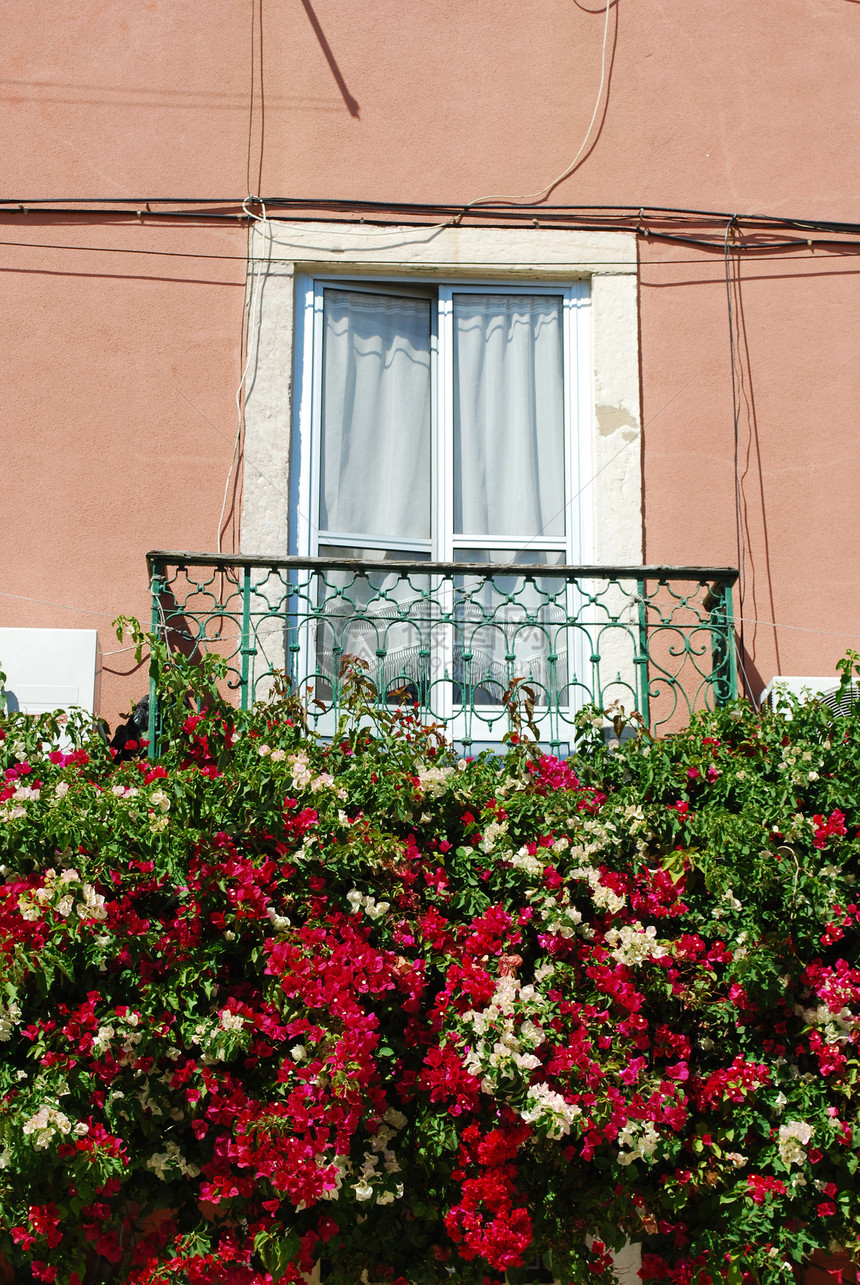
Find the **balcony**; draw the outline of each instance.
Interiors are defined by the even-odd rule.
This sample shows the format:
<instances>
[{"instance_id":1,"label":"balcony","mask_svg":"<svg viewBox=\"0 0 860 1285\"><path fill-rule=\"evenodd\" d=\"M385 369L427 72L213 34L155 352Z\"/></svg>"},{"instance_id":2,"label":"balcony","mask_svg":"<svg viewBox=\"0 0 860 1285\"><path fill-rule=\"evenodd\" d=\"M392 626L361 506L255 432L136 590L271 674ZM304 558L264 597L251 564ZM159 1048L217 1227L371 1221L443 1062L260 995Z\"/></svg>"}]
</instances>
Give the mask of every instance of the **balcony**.
<instances>
[{"instance_id":1,"label":"balcony","mask_svg":"<svg viewBox=\"0 0 860 1285\"><path fill-rule=\"evenodd\" d=\"M243 709L268 695L275 674L284 672L307 700L310 724L324 735L333 733L342 704L345 672L357 662L374 684L380 706L410 705L467 751L498 743L509 726L511 700L527 698L542 744L563 752L574 739L576 714L587 704L637 709L654 735L680 727L694 710L722 705L737 695L731 593L738 572L727 568L658 567L581 567L560 565L365 561L331 558L266 558L157 551L148 555L153 607L152 628L187 657L214 651L228 662L227 686Z\"/></svg>"}]
</instances>

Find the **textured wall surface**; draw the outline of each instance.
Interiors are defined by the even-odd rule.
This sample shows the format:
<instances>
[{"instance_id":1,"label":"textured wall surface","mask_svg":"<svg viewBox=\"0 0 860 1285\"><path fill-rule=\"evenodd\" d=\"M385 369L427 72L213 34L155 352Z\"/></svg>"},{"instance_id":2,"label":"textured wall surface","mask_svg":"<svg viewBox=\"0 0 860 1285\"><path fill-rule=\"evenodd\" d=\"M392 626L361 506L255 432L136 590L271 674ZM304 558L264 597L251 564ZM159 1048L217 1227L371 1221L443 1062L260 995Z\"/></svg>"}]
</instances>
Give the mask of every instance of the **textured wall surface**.
<instances>
[{"instance_id":1,"label":"textured wall surface","mask_svg":"<svg viewBox=\"0 0 860 1285\"><path fill-rule=\"evenodd\" d=\"M574 173L552 191L551 204L656 207L822 219L855 219L860 135L860 5L849 0L707 0L686 8L660 0L611 0L608 15L600 0L429 0L419 5L393 0L142 0L36 0L24 10L3 0L7 19L0 109L5 145L0 291L5 325L0 378L4 402L3 625L100 627L105 656L101 703L111 720L146 684L109 632L110 618L123 611L147 617L146 548L192 548L239 547L241 496L231 464L237 425L236 394L245 359L247 229L235 214L244 195L435 203L534 193L566 169L587 137ZM717 249L643 239L638 242L638 388L612 388L613 327L598 337L594 432L597 468L625 441L624 468L605 500L603 547L629 547L629 530L638 525L647 561L742 565L744 646L754 687L775 673L825 673L859 634L856 422L860 388L856 348L859 295L856 252L805 246L729 261ZM257 529L266 547L284 535L278 478L285 399L272 374L254 388L256 422L243 467L255 480ZM149 219L146 200L209 201L232 221ZM291 295L288 268L268 278L265 291L280 292L281 332L259 333L278 352L289 335ZM607 318L618 307L616 279L594 278ZM641 462L631 461L641 411ZM272 492L270 512L259 498L265 477ZM292 373L287 359L279 375L287 391ZM642 510L629 512L642 478ZM735 360L733 405L729 297Z\"/></svg>"}]
</instances>

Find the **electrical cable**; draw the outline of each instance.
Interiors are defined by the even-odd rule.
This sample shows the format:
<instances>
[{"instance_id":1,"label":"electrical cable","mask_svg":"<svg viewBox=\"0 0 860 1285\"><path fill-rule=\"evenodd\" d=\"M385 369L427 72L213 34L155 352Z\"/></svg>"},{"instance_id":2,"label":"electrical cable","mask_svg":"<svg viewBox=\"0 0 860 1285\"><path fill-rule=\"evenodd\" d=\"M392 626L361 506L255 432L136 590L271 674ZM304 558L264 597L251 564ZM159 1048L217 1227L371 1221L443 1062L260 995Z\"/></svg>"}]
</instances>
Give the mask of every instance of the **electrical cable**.
<instances>
[{"instance_id":1,"label":"electrical cable","mask_svg":"<svg viewBox=\"0 0 860 1285\"><path fill-rule=\"evenodd\" d=\"M47 605L55 608L111 619L115 619L116 613L102 612L90 609L41 599L37 597L16 594L6 591L0 591L0 597L29 602L41 605Z\"/></svg>"},{"instance_id":2,"label":"electrical cable","mask_svg":"<svg viewBox=\"0 0 860 1285\"><path fill-rule=\"evenodd\" d=\"M753 693L752 687L743 662L744 651L743 646L737 635L734 639L735 654L742 676L744 689L752 705L755 712L759 712L759 704L757 699Z\"/></svg>"},{"instance_id":3,"label":"electrical cable","mask_svg":"<svg viewBox=\"0 0 860 1285\"><path fill-rule=\"evenodd\" d=\"M223 254L104 245L100 246L69 243L47 243L0 239L0 245L21 248L32 248L116 254L135 254L143 256L237 262L247 262L247 254ZM795 238L765 243L746 241L736 247L737 252L747 255L766 254L775 262L780 251L831 250L854 254L860 252L860 240L826 240L822 238ZM634 234L644 241L660 241L685 245L719 254L723 253L722 234L718 240L701 237L688 237L646 229L639 224L614 228L618 232ZM565 230L585 232L605 230L593 226L577 224ZM266 262L292 262L296 256L282 256L269 257ZM392 225L385 228L384 235L391 236L403 229ZM429 230L434 234L451 224L431 225ZM708 259L684 259L676 262L684 264L697 262L706 263ZM567 263L566 267L589 266L594 262L590 260L585 264ZM337 219L321 221L343 227ZM426 234L429 227L416 225L416 229ZM268 221L275 226L280 222L269 215ZM602 265L612 266L615 261L601 260ZM660 260L650 262L649 267L661 266ZM795 258L795 254L784 254L786 260ZM664 266L673 266L673 261L667 261ZM309 218L306 222L320 222ZM260 221L258 216L247 216Z\"/></svg>"},{"instance_id":4,"label":"electrical cable","mask_svg":"<svg viewBox=\"0 0 860 1285\"><path fill-rule=\"evenodd\" d=\"M769 629L778 629L824 637L838 638L848 641L860 641L860 633L840 630L827 630L815 627L794 625L755 617L741 617L745 623ZM95 615L110 620L116 619L114 613L98 612L91 609L29 596L0 591L0 597L30 602L39 605L43 605L83 614ZM101 653L103 657L133 650L132 646ZM241 634L234 638L230 637L218 639L227 642L240 640ZM193 555L189 555L189 559L193 562ZM224 555L228 560L231 555Z\"/></svg>"},{"instance_id":5,"label":"electrical cable","mask_svg":"<svg viewBox=\"0 0 860 1285\"><path fill-rule=\"evenodd\" d=\"M589 477L555 514L551 515L537 533L519 548L525 549L532 547L540 535L559 517L563 515L574 501L578 499L609 466L625 451L630 449L634 441L640 445L642 434L656 419L673 402L694 382L695 375L680 389L638 430L635 438L625 443Z\"/></svg>"},{"instance_id":6,"label":"electrical cable","mask_svg":"<svg viewBox=\"0 0 860 1285\"><path fill-rule=\"evenodd\" d=\"M253 307L255 276L252 266L251 241L253 225L249 220L246 233L246 276L249 286L242 312L242 322L240 338L240 362L245 358L235 397L237 422L235 438L226 480L216 532L216 546L218 553L222 552L224 518L233 471L237 462L244 425L244 406L243 391L251 359L252 348L250 333ZM253 199L251 192L251 168L255 90L256 38L256 0L250 0L251 13L250 78L247 146L246 153L246 187L248 195L242 200L242 210L250 219L255 217L248 208L248 202ZM258 317L257 333L259 333L261 317ZM262 216L265 220L265 206Z\"/></svg>"},{"instance_id":7,"label":"electrical cable","mask_svg":"<svg viewBox=\"0 0 860 1285\"><path fill-rule=\"evenodd\" d=\"M237 459L244 426L244 389L252 357L256 353L262 322L262 285L258 286L256 292L258 304L254 343L251 342L251 330L256 279L257 275L252 268L251 247L251 224L249 224L247 245L248 251L248 262L246 272L249 282L248 298L243 313L243 322L242 331L246 348L244 365L236 392L235 399L237 418L236 434L219 517L217 535L217 552L222 553L223 522L230 482ZM265 206L263 206L264 215L262 220L252 215L259 222L265 222Z\"/></svg>"},{"instance_id":8,"label":"electrical cable","mask_svg":"<svg viewBox=\"0 0 860 1285\"><path fill-rule=\"evenodd\" d=\"M464 208L465 212L477 206L493 203L515 204L520 206L536 204L552 190L574 172L578 165L591 135L603 96L606 74L606 54L608 38L610 11L614 0L606 0L605 8L601 58L601 70L598 90L591 118L581 144L573 160L563 171L537 192L529 194L516 196L493 195L480 198L470 202Z\"/></svg>"},{"instance_id":9,"label":"electrical cable","mask_svg":"<svg viewBox=\"0 0 860 1285\"><path fill-rule=\"evenodd\" d=\"M234 262L247 261L247 254L219 254L191 251L165 250L124 246L103 246L4 240L0 244L15 247L167 257ZM860 251L860 240L813 238L806 237L763 242L747 239L736 246L737 252L749 255L766 254L773 258L781 251L830 250L853 254ZM686 236L643 226L642 218L637 217L634 223L614 226L613 231L631 233L646 241L663 241L723 254L724 248L721 223L720 237ZM277 224L282 220L273 220L265 202L261 198L247 197L244 204L244 211L239 217L243 223L247 220ZM568 230L585 232L606 230L593 225L566 220ZM433 236L450 223L414 226L424 237L429 231ZM247 208L250 201L257 203L266 211L266 219L262 220ZM403 232L402 226L387 225L378 233L390 237ZM318 222L343 224L338 220L310 218L291 222ZM291 262L294 256L270 256L266 262ZM743 231L741 217L736 216L734 225ZM237 216L229 215L229 221L234 222ZM698 262L687 258L683 263ZM655 261L648 266L656 266L661 261ZM192 212L188 218L197 218ZM786 254L787 259L795 256Z\"/></svg>"},{"instance_id":10,"label":"electrical cable","mask_svg":"<svg viewBox=\"0 0 860 1285\"><path fill-rule=\"evenodd\" d=\"M577 205L569 204L541 206L540 216L606 212L606 218L668 215L711 219L722 225L731 217L744 224L754 223L859 233L860 223L781 215L740 214L722 210L646 205L636 202L624 204ZM0 198L0 213L40 212L33 207L41 205L80 205L79 209L64 209L63 213L98 213L84 207L92 205L113 205L116 201L137 207L156 205L227 205L241 209L244 198L240 196L222 197L185 197L169 198L112 196L108 198L73 197L55 198ZM306 208L340 210L372 210L406 214L426 213L432 215L462 212L465 207L455 203L372 201L358 198L288 197L268 196L262 199L271 208L301 209ZM476 216L529 217L529 212L521 206L503 210L475 209ZM170 213L141 209L141 214ZM234 220L237 214L223 214ZM3 211L2 206L16 207Z\"/></svg>"},{"instance_id":11,"label":"electrical cable","mask_svg":"<svg viewBox=\"0 0 860 1285\"><path fill-rule=\"evenodd\" d=\"M745 591L745 549L742 526L742 496L739 472L739 403L737 385L736 358L734 332L734 313L732 301L731 265L729 240L735 221L732 217L726 224L724 244L725 279L728 315L732 396L733 434L733 463L736 539L739 577L738 584L739 603L742 613ZM740 650L744 651L744 637L743 616L740 620L739 640ZM754 699L747 683L745 669L741 665L748 697Z\"/></svg>"},{"instance_id":12,"label":"electrical cable","mask_svg":"<svg viewBox=\"0 0 860 1285\"><path fill-rule=\"evenodd\" d=\"M469 202L457 213L452 213L448 219L431 226L434 235L451 226L459 225L464 216L478 207L491 204L530 206L538 202L559 184L573 173L579 163L590 137L603 96L606 68L606 54L608 35L610 9L619 0L606 0L602 44L600 81L592 115L583 140L573 160L559 175L554 178L538 192L516 196L493 195L477 198ZM377 236L391 233L374 231L365 235Z\"/></svg>"},{"instance_id":13,"label":"electrical cable","mask_svg":"<svg viewBox=\"0 0 860 1285\"><path fill-rule=\"evenodd\" d=\"M250 60L250 86L246 174L246 190L249 195L252 191L251 182L251 163L254 107L255 89L255 46L256 6L257 0L250 0L251 10L251 37Z\"/></svg>"},{"instance_id":14,"label":"electrical cable","mask_svg":"<svg viewBox=\"0 0 860 1285\"><path fill-rule=\"evenodd\" d=\"M318 219L320 211L352 213L364 210L399 216L427 216L432 220L444 215L461 216L467 213L476 218L512 220L533 218L536 212L541 221L554 221L587 216L597 218L602 215L604 223L622 218L646 220L671 216L686 220L709 219L722 227L730 217L748 230L756 225L859 235L860 223L779 215L743 214L689 207L670 207L635 204L619 205L542 205L537 212L523 206L491 208L445 203L411 203L335 198L270 197L250 199L266 203L270 210L290 210L295 219L299 210L313 210L310 219ZM217 218L231 223L248 216L241 210L248 197L210 198L114 198L60 198L0 199L0 214L19 215L23 213L106 214L145 218ZM148 207L159 205L215 205L234 206L235 210L154 210ZM38 206L62 206L66 208L39 210ZM87 207L95 205L114 207L94 210ZM135 208L119 208L124 204Z\"/></svg>"}]
</instances>

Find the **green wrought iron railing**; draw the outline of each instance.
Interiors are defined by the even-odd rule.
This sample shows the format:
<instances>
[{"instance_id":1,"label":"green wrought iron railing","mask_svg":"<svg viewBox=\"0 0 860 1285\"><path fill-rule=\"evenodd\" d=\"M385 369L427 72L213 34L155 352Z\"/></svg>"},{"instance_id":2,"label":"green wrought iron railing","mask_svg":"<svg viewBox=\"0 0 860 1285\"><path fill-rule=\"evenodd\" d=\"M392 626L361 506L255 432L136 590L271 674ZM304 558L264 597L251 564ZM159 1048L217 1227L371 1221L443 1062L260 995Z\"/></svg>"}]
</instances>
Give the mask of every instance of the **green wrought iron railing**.
<instances>
[{"instance_id":1,"label":"green wrought iron railing","mask_svg":"<svg viewBox=\"0 0 860 1285\"><path fill-rule=\"evenodd\" d=\"M729 568L555 566L522 562L511 564L365 561L331 558L270 558L154 551L148 555L153 607L152 627L185 656L215 651L228 662L227 685L243 708L266 696L277 673L284 673L307 699L310 721L323 734L334 730L340 709L345 671L358 661L374 684L380 705L411 704L466 748L499 741L509 724L511 692L526 690L542 741L558 749L574 739L576 713L586 704L636 709L654 733L678 727L696 709L721 705L737 695L731 590L738 573ZM150 706L155 727L155 691Z\"/></svg>"}]
</instances>

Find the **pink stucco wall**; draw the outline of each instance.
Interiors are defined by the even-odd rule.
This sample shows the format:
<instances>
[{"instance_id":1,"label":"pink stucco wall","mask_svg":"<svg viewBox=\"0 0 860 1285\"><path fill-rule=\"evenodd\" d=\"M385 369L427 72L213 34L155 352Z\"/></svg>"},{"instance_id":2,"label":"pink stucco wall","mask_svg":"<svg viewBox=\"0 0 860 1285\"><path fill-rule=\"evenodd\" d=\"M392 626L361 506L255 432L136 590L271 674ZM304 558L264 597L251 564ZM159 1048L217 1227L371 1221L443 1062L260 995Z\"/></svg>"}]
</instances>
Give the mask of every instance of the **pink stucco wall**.
<instances>
[{"instance_id":1,"label":"pink stucco wall","mask_svg":"<svg viewBox=\"0 0 860 1285\"><path fill-rule=\"evenodd\" d=\"M213 548L236 429L234 398L241 368L246 231L242 223L166 222L97 213L50 215L36 198L138 200L157 198L227 200L248 194L405 202L454 202L538 190L569 163L582 142L600 81L605 9L599 0L424 0L182 0L34 0L26 9L6 3L2 106L5 198L35 202L32 213L4 213L0 240L4 429L3 624L101 626L105 652L116 649L108 620L123 611L148 616L144 555L148 547ZM860 4L850 0L708 0L684 7L664 0L612 0L606 47L604 100L584 161L551 197L558 204L656 206L848 220L857 217L856 180L860 147ZM740 272L738 441L745 552L744 632L751 665L766 681L772 673L826 673L848 645L860 645L856 424L860 385L856 355L858 286L856 254L807 249L745 259ZM640 302L646 558L653 562L736 564L734 437L725 272L721 253L642 242ZM144 687L127 653L107 657L102 706L110 718Z\"/></svg>"}]
</instances>

